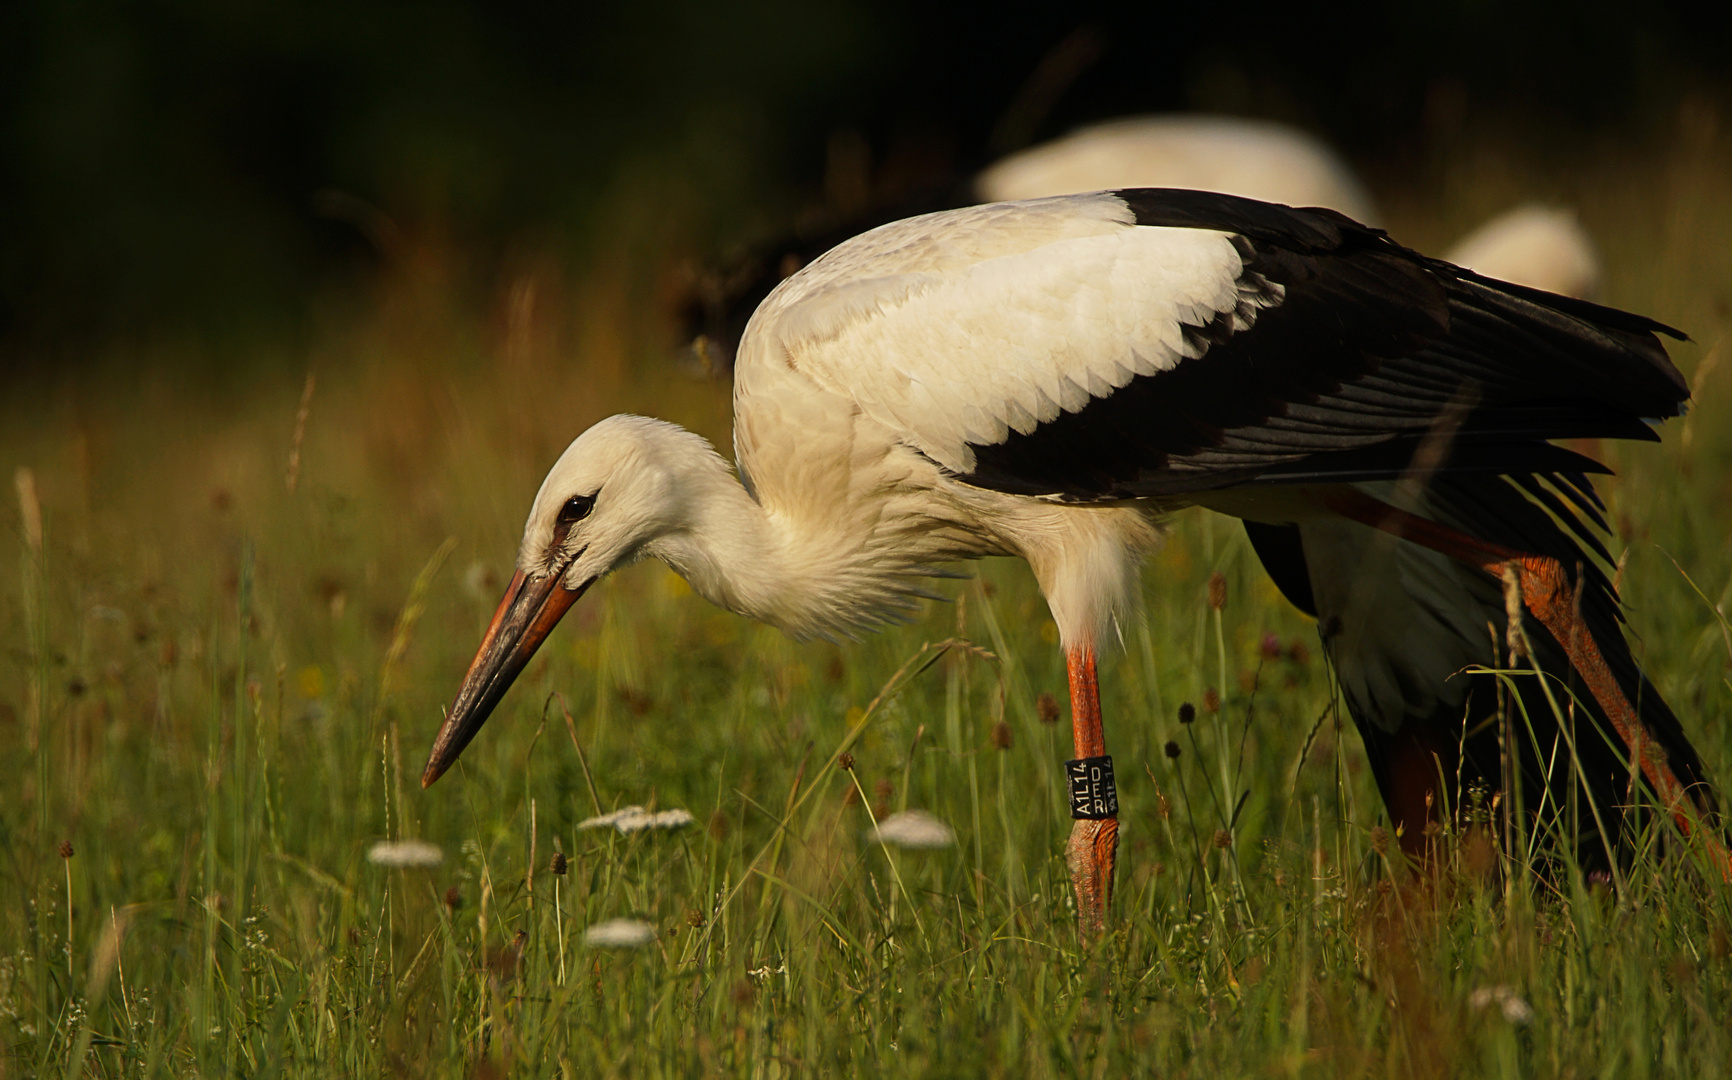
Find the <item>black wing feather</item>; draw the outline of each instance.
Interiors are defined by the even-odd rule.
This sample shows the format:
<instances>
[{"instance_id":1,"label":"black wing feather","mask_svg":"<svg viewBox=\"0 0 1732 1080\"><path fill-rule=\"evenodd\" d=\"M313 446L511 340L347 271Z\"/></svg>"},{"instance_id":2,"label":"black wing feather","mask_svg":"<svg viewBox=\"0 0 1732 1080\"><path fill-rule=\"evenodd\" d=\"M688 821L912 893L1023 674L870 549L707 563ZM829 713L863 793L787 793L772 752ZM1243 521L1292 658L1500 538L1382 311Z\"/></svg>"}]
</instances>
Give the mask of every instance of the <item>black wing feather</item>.
<instances>
[{"instance_id":1,"label":"black wing feather","mask_svg":"<svg viewBox=\"0 0 1732 1080\"><path fill-rule=\"evenodd\" d=\"M1139 225L1211 229L1231 235L1244 263L1241 280L1280 300L1237 333L1227 316L1185 331L1207 351L1156 375L1138 376L1122 388L995 444L973 446L976 466L962 480L997 490L1080 502L1181 495L1255 482L1352 481L1396 476L1410 465L1414 449L1441 422L1451 423L1455 451L1439 464L1445 472L1582 471L1545 444L1555 438L1656 438L1643 418L1677 416L1689 390L1656 336L1681 334L1645 317L1491 280L1412 251L1330 210L1288 208L1204 191L1141 190L1120 192Z\"/></svg>"}]
</instances>

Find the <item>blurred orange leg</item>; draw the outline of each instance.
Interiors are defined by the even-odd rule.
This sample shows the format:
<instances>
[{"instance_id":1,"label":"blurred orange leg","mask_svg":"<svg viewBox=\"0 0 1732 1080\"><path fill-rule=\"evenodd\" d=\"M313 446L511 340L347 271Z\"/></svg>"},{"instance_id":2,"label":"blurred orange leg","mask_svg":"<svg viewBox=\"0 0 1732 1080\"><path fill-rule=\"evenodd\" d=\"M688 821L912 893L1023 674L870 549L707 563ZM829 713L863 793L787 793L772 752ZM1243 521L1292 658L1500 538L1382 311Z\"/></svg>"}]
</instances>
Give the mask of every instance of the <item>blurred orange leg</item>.
<instances>
[{"instance_id":1,"label":"blurred orange leg","mask_svg":"<svg viewBox=\"0 0 1732 1080\"><path fill-rule=\"evenodd\" d=\"M1556 639L1621 738L1663 806L1667 808L1683 835L1699 838L1712 861L1728 882L1732 882L1732 854L1710 829L1696 829L1695 803L1670 767L1663 750L1624 695L1577 608L1576 595L1562 566L1554 558L1528 554L1483 541L1400 509L1350 488L1327 496L1325 504L1341 515L1429 548L1476 567L1519 588L1524 606Z\"/></svg>"}]
</instances>

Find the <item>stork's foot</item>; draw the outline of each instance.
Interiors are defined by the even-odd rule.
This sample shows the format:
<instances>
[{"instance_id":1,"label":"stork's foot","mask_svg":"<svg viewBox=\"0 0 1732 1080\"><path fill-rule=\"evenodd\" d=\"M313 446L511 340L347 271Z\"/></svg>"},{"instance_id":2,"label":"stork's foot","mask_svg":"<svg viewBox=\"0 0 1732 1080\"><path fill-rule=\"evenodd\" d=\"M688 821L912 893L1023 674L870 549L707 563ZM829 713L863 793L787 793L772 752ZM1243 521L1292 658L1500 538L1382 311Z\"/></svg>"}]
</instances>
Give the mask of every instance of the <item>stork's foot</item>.
<instances>
[{"instance_id":1,"label":"stork's foot","mask_svg":"<svg viewBox=\"0 0 1732 1080\"><path fill-rule=\"evenodd\" d=\"M1076 896L1079 931L1085 941L1092 941L1104 932L1111 899L1118 838L1118 820L1113 818L1075 820L1067 846L1067 860Z\"/></svg>"}]
</instances>

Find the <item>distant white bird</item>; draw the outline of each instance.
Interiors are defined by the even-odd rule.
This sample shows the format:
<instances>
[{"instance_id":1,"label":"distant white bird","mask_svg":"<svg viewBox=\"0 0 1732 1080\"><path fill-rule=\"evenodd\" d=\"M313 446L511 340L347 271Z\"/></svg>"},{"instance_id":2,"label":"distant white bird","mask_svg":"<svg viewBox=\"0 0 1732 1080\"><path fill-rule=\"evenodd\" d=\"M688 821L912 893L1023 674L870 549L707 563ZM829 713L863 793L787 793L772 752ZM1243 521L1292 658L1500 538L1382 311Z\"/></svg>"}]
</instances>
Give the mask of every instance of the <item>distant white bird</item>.
<instances>
[{"instance_id":1,"label":"distant white bird","mask_svg":"<svg viewBox=\"0 0 1732 1080\"><path fill-rule=\"evenodd\" d=\"M1372 225L1379 220L1374 201L1350 165L1321 140L1282 123L1211 114L1159 114L1122 118L1093 125L1002 158L975 175L969 187L935 191L927 205L900 207L900 214L949 208L967 191L983 202L1015 201L1111 189L1184 188L1217 192L1298 207L1325 207ZM1526 203L1487 222L1462 239L1444 258L1486 276L1586 300L1597 296L1602 269L1594 243L1570 210ZM846 230L768 246L745 265L709 280L710 296L692 309L695 325L703 324L702 352L725 367L749 315L782 277L846 237L884 220L884 216L856 218Z\"/></svg>"},{"instance_id":2,"label":"distant white bird","mask_svg":"<svg viewBox=\"0 0 1732 1080\"><path fill-rule=\"evenodd\" d=\"M1630 746L1661 805L1682 814L1702 794L1700 764L1676 721L1636 666L1619 627L1618 601L1598 564L1598 503L1584 475L1595 464L1546 440L1573 437L1655 438L1643 418L1676 416L1688 391L1655 335L1676 332L1638 316L1485 280L1412 252L1343 217L1196 191L1132 190L972 207L892 223L845 242L780 284L750 320L735 370L735 472L702 438L663 421L616 415L577 437L545 478L526 523L516 572L431 752L424 786L450 767L563 612L601 575L647 556L663 560L713 603L804 637L842 637L904 616L929 587L929 575L955 558L1013 554L1027 560L1050 606L1068 660L1077 761L1067 763L1075 824L1068 851L1084 930L1103 926L1116 848L1118 804L1101 724L1095 659L1138 596L1141 566L1169 513L1196 504L1243 517L1262 562L1294 603L1313 614L1404 844L1418 852L1428 822L1461 800L1454 781L1498 790L1504 778L1494 685L1455 673L1500 658L1486 628L1507 621L1502 576L1511 575L1532 616L1523 619L1540 667L1587 690L1573 739L1581 774L1555 769L1559 731L1532 680L1521 682L1533 739L1509 739L1530 814L1569 804L1576 783L1617 842L1626 814ZM1583 858L1610 857L1589 828Z\"/></svg>"},{"instance_id":3,"label":"distant white bird","mask_svg":"<svg viewBox=\"0 0 1732 1080\"><path fill-rule=\"evenodd\" d=\"M1121 118L1097 124L1003 157L963 184L936 186L914 201L872 206L816 236L785 236L705 278L704 295L689 308L694 335L701 326L700 354L726 367L750 314L784 276L841 241L893 217L952 208L970 202L1004 202L1113 189L1146 188L1192 188L1296 206L1323 206L1370 224L1378 220L1374 202L1349 165L1319 139L1279 122L1209 114L1159 114Z\"/></svg>"},{"instance_id":4,"label":"distant white bird","mask_svg":"<svg viewBox=\"0 0 1732 1080\"><path fill-rule=\"evenodd\" d=\"M1291 205L1328 207L1366 224L1378 221L1373 200L1351 168L1325 144L1295 128L1277 122L1207 114L1166 114L1123 118L1093 125L1003 158L977 174L973 187L982 202L1013 201L1100 190L1145 187L1192 188Z\"/></svg>"},{"instance_id":5,"label":"distant white bird","mask_svg":"<svg viewBox=\"0 0 1732 1080\"><path fill-rule=\"evenodd\" d=\"M1591 299L1599 293L1602 271L1596 246L1571 210L1529 203L1493 218L1462 239L1444 256L1447 261L1493 278L1573 297Z\"/></svg>"},{"instance_id":6,"label":"distant white bird","mask_svg":"<svg viewBox=\"0 0 1732 1080\"><path fill-rule=\"evenodd\" d=\"M1300 207L1327 207L1363 223L1377 223L1376 204L1351 167L1321 140L1278 122L1205 114L1166 114L1123 118L1093 125L1002 158L976 175L973 188L982 202L1022 200L1107 189L1162 187L1207 190ZM1529 202L1490 219L1459 241L1443 258L1485 276L1585 300L1597 297L1602 273L1596 247L1572 210Z\"/></svg>"}]
</instances>

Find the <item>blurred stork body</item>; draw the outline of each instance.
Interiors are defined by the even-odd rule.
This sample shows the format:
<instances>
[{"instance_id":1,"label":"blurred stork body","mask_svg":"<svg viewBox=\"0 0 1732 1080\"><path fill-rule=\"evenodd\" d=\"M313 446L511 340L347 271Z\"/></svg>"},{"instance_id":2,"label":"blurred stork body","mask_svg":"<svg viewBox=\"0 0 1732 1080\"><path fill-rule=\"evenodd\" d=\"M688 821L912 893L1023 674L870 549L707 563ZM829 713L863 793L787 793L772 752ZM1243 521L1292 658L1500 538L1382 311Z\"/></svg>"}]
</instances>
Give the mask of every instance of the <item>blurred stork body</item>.
<instances>
[{"instance_id":1,"label":"blurred stork body","mask_svg":"<svg viewBox=\"0 0 1732 1080\"><path fill-rule=\"evenodd\" d=\"M1206 114L1162 114L1119 119L1094 125L1002 158L976 174L966 187L936 189L896 206L893 214L867 212L811 237L768 245L728 271L704 277L690 312L705 366L727 368L749 317L782 278L842 241L894 216L940 210L975 200L988 203L1137 188L1182 188L1217 192L1297 207L1326 207L1368 225L1380 220L1374 201L1351 167L1322 141L1283 123ZM1486 276L1582 299L1596 295L1601 271L1593 243L1568 210L1526 204L1488 222L1462 240L1446 258Z\"/></svg>"},{"instance_id":2,"label":"blurred stork body","mask_svg":"<svg viewBox=\"0 0 1732 1080\"><path fill-rule=\"evenodd\" d=\"M1205 114L1161 114L1125 118L1094 125L999 159L963 184L929 188L909 200L869 208L811 236L785 237L750 254L729 269L702 276L689 314L705 366L728 367L749 317L784 276L843 241L889 219L977 203L1001 202L1127 188L1190 188L1297 206L1324 206L1366 223L1378 220L1374 202L1350 167L1322 142L1293 127L1275 122Z\"/></svg>"},{"instance_id":3,"label":"blurred stork body","mask_svg":"<svg viewBox=\"0 0 1732 1080\"><path fill-rule=\"evenodd\" d=\"M1580 771L1555 768L1559 728L1530 679L1518 686L1535 741L1512 740L1516 776L1532 814L1586 800L1605 830L1583 841L1583 858L1605 861L1623 836L1632 753L1660 804L1683 813L1700 796L1701 766L1677 722L1637 667L1619 629L1618 601L1597 562L1599 506L1583 473L1595 464L1547 441L1575 437L1654 438L1643 418L1676 415L1688 393L1648 319L1482 279L1412 252L1343 217L1196 191L1132 190L965 208L888 224L840 245L782 283L751 319L735 367L734 468L698 436L660 420L614 416L579 436L549 472L528 516L514 578L438 736L422 780L429 785L453 763L562 613L601 575L645 556L662 559L711 602L803 637L842 638L906 615L951 560L999 554L1025 558L1048 601L1068 663L1075 743L1069 858L1084 930L1104 926L1119 828L1095 665L1140 596L1141 565L1170 513L1198 505L1244 518L1257 554L1285 594L1314 616L1402 841L1416 852L1427 825L1462 796L1442 782L1503 787L1495 686L1457 673L1500 658L1486 626L1506 624L1506 576L1532 614L1520 617L1540 668L1582 691L1582 708L1610 737L1571 736Z\"/></svg>"},{"instance_id":4,"label":"blurred stork body","mask_svg":"<svg viewBox=\"0 0 1732 1080\"><path fill-rule=\"evenodd\" d=\"M1351 167L1322 141L1281 123L1203 114L1174 114L1126 118L1090 126L1001 159L975 176L975 192L982 202L1012 201L1110 189L1163 187L1213 191L1298 207L1327 207L1367 225L1379 221L1374 201ZM1597 248L1571 209L1528 202L1495 217L1470 232L1444 255L1445 260L1489 277L1576 298L1596 298L1602 273Z\"/></svg>"},{"instance_id":5,"label":"blurred stork body","mask_svg":"<svg viewBox=\"0 0 1732 1080\"><path fill-rule=\"evenodd\" d=\"M1447 261L1490 277L1575 298L1592 299L1599 294L1602 270L1596 247L1572 210L1530 202L1498 215L1463 238L1444 256Z\"/></svg>"},{"instance_id":6,"label":"blurred stork body","mask_svg":"<svg viewBox=\"0 0 1732 1080\"><path fill-rule=\"evenodd\" d=\"M1378 216L1372 198L1349 166L1324 143L1292 127L1275 122L1204 114L1171 114L1125 118L1093 125L1000 159L975 176L975 192L982 202L1012 201L1111 189L1144 188L1185 188L1218 192L1286 205L1327 207L1363 223L1375 223Z\"/></svg>"}]
</instances>

